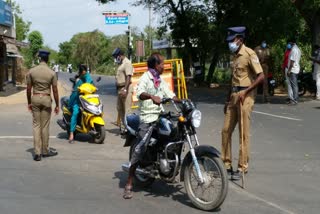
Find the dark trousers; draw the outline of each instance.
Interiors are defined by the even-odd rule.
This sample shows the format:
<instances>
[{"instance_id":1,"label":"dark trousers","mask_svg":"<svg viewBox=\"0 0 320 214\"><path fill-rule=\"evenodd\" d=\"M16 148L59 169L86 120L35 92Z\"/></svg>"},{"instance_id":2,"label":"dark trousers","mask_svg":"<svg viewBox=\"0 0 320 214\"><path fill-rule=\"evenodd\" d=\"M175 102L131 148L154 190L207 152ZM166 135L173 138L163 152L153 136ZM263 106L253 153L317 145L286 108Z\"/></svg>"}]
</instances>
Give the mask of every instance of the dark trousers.
<instances>
[{"instance_id":1,"label":"dark trousers","mask_svg":"<svg viewBox=\"0 0 320 214\"><path fill-rule=\"evenodd\" d=\"M292 101L297 103L298 101L299 94L297 93L299 92L297 78L298 78L298 74L292 73L290 73L289 78L289 83L291 86L293 93L292 99L290 96L290 98Z\"/></svg>"},{"instance_id":2,"label":"dark trousers","mask_svg":"<svg viewBox=\"0 0 320 214\"><path fill-rule=\"evenodd\" d=\"M132 154L131 161L131 165L138 163L143 157L146 151L148 143L151 137L153 130L153 123L145 123L141 122L139 126L138 137L138 144L135 148Z\"/></svg>"}]
</instances>

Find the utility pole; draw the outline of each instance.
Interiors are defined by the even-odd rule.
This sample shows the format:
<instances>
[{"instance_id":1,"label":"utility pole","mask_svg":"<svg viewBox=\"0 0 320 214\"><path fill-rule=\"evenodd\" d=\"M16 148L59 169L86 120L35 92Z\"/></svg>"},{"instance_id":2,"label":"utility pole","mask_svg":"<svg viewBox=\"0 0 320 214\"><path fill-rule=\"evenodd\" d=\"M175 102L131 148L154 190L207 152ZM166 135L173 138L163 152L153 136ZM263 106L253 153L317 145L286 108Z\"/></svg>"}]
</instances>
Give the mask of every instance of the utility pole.
<instances>
[{"instance_id":1,"label":"utility pole","mask_svg":"<svg viewBox=\"0 0 320 214\"><path fill-rule=\"evenodd\" d=\"M152 52L152 33L151 26L152 22L151 24L152 20L151 13L152 11L151 0L149 0L148 4L149 12L149 38L150 52L150 56Z\"/></svg>"}]
</instances>

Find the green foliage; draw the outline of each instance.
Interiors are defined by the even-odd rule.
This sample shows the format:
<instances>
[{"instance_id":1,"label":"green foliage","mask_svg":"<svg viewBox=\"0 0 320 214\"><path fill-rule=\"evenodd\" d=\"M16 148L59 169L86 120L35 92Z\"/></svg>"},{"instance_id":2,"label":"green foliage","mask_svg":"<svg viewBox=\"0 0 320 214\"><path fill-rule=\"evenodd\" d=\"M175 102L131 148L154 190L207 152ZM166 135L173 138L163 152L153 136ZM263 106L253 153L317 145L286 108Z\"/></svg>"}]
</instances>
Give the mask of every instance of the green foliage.
<instances>
[{"instance_id":1,"label":"green foliage","mask_svg":"<svg viewBox=\"0 0 320 214\"><path fill-rule=\"evenodd\" d=\"M99 74L114 76L115 76L116 72L116 66L114 64L110 63L106 64L104 64L100 66L96 69L96 73Z\"/></svg>"},{"instance_id":2,"label":"green foliage","mask_svg":"<svg viewBox=\"0 0 320 214\"><path fill-rule=\"evenodd\" d=\"M43 39L42 34L38 31L32 31L28 36L28 40L30 44L30 48L29 49L33 57L36 57L38 50L42 48L43 44Z\"/></svg>"},{"instance_id":3,"label":"green foliage","mask_svg":"<svg viewBox=\"0 0 320 214\"><path fill-rule=\"evenodd\" d=\"M230 69L216 68L213 76L213 81L214 83L223 84L229 84L231 80L231 71Z\"/></svg>"},{"instance_id":4,"label":"green foliage","mask_svg":"<svg viewBox=\"0 0 320 214\"><path fill-rule=\"evenodd\" d=\"M21 41L25 40L27 37L28 33L30 29L31 22L27 21L24 20L22 14L20 7L15 1L7 1L7 3L11 3L14 16L15 16L16 28L16 40Z\"/></svg>"}]
</instances>

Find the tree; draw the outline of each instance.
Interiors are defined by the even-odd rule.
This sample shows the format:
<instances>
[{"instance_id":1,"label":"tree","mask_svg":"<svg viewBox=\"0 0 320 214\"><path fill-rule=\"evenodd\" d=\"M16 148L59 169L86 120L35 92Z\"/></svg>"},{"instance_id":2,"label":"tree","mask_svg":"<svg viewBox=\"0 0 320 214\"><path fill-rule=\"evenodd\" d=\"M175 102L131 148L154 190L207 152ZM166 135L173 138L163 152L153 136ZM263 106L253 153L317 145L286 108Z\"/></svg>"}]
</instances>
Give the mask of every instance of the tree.
<instances>
[{"instance_id":1,"label":"tree","mask_svg":"<svg viewBox=\"0 0 320 214\"><path fill-rule=\"evenodd\" d=\"M43 44L43 38L40 32L38 31L32 31L28 36L29 47L22 50L22 54L24 55L25 59L25 65L29 68L35 64L37 57L38 50L42 48Z\"/></svg>"},{"instance_id":2,"label":"tree","mask_svg":"<svg viewBox=\"0 0 320 214\"><path fill-rule=\"evenodd\" d=\"M101 32L97 30L96 30L92 32L80 33L76 35L70 40L73 45L72 51L73 49L72 56L73 62L77 64L87 64L92 72L93 71L97 68L97 66L105 61L107 57L111 53L107 53L107 49L106 48L108 45L108 41L106 36Z\"/></svg>"},{"instance_id":3,"label":"tree","mask_svg":"<svg viewBox=\"0 0 320 214\"><path fill-rule=\"evenodd\" d=\"M307 25L311 32L312 42L313 45L318 44L320 44L320 4L319 0L291 0L292 3L296 8L304 19L307 24Z\"/></svg>"}]
</instances>

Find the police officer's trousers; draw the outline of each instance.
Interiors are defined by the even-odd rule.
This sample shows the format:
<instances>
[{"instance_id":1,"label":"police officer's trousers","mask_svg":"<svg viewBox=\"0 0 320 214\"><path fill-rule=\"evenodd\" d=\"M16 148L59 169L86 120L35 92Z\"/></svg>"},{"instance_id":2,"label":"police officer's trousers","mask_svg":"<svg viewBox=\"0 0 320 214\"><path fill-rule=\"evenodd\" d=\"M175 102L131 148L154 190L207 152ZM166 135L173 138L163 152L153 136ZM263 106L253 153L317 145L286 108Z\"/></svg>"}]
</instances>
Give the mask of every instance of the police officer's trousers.
<instances>
[{"instance_id":1,"label":"police officer's trousers","mask_svg":"<svg viewBox=\"0 0 320 214\"><path fill-rule=\"evenodd\" d=\"M232 166L232 134L237 123L239 128L239 154L238 169L247 171L248 167L249 155L249 151L250 141L249 136L250 130L251 114L254 103L254 99L253 92L247 96L242 106L242 112L240 111L239 92L235 93L232 93L230 102L227 107L227 110L225 115L224 124L222 131L222 159L224 162L227 169L230 169ZM241 129L240 125L241 117L241 113L243 118L243 145L241 145Z\"/></svg>"},{"instance_id":2,"label":"police officer's trousers","mask_svg":"<svg viewBox=\"0 0 320 214\"><path fill-rule=\"evenodd\" d=\"M132 85L130 85L129 88L128 92L126 97L122 97L120 94L121 89L118 90L117 108L118 113L120 116L121 121L123 126L124 124L125 115L128 114L131 108L132 102L132 95L133 91L132 89Z\"/></svg>"},{"instance_id":3,"label":"police officer's trousers","mask_svg":"<svg viewBox=\"0 0 320 214\"><path fill-rule=\"evenodd\" d=\"M43 154L47 154L48 152L49 144L48 146L49 140L49 131L50 121L52 109L51 107L52 101L50 96L42 95L35 95L33 96L32 97L32 106L33 122L33 126L34 148L34 153L37 155Z\"/></svg>"}]
</instances>

